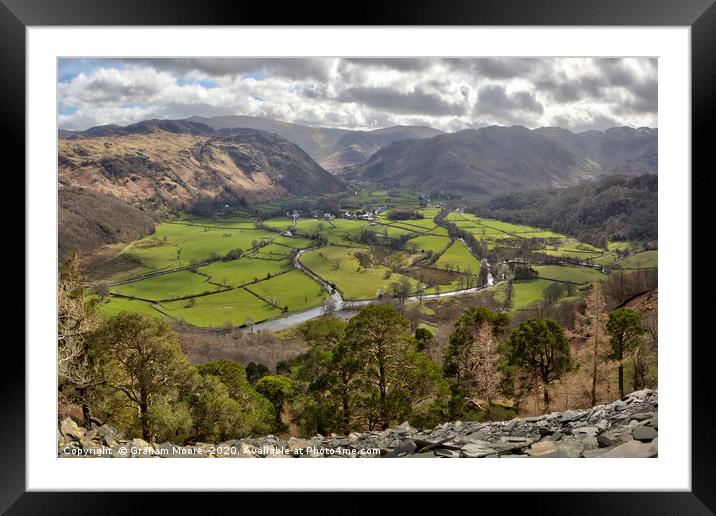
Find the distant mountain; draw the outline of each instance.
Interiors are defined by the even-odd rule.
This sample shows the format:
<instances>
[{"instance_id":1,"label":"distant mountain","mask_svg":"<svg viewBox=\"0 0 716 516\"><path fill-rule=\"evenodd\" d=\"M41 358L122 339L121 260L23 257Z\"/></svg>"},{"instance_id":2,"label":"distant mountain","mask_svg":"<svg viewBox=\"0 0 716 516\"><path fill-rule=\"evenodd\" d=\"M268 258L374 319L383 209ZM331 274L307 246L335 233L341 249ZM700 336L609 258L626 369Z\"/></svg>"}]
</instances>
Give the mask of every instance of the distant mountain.
<instances>
[{"instance_id":1,"label":"distant mountain","mask_svg":"<svg viewBox=\"0 0 716 516\"><path fill-rule=\"evenodd\" d=\"M92 191L110 195L130 203L148 203L154 206L165 205L176 208L187 208L200 198L223 197L253 201L338 192L343 182L324 170L299 147L276 134L250 129L226 129L217 131L203 124L187 121L150 120L124 127L112 126L97 127L59 140L59 168L60 180L72 186L81 186Z\"/></svg>"},{"instance_id":2,"label":"distant mountain","mask_svg":"<svg viewBox=\"0 0 716 516\"><path fill-rule=\"evenodd\" d=\"M300 147L327 170L335 172L345 167L363 162L382 147L394 141L403 139L430 138L443 132L426 126L396 126L370 131L356 131L330 128L314 127L256 117L243 116L200 117L196 116L186 120L203 124L215 129L246 128L256 129L275 133Z\"/></svg>"},{"instance_id":3,"label":"distant mountain","mask_svg":"<svg viewBox=\"0 0 716 516\"><path fill-rule=\"evenodd\" d=\"M465 130L421 140L400 140L387 145L375 153L364 163L346 168L343 172L347 178L359 178L385 184L396 184L427 192L438 190L479 194L489 194L537 188L566 187L610 173L636 174L657 172L657 131L653 129L616 128L601 132L574 133L559 128L543 128L532 130L520 126L504 127L491 126L485 128Z\"/></svg>"},{"instance_id":4,"label":"distant mountain","mask_svg":"<svg viewBox=\"0 0 716 516\"><path fill-rule=\"evenodd\" d=\"M468 209L475 214L521 224L527 224L574 236L583 241L603 245L606 240L654 240L658 238L658 176L651 174L637 176L608 176L593 182L563 189L536 190L502 194Z\"/></svg>"}]
</instances>

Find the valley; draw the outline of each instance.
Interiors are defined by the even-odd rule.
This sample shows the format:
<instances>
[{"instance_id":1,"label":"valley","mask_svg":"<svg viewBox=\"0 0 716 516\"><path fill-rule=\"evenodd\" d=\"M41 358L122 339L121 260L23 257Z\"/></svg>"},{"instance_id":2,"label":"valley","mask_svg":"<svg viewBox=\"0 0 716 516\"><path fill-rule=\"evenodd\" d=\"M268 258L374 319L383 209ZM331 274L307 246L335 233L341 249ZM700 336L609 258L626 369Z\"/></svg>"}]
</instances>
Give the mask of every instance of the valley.
<instances>
[{"instance_id":1,"label":"valley","mask_svg":"<svg viewBox=\"0 0 716 516\"><path fill-rule=\"evenodd\" d=\"M240 211L231 215L204 217L184 213L158 225L152 235L133 241L97 268L113 272L103 277L92 273L91 296L98 301L100 315L112 316L123 311L134 311L203 330L278 331L330 313L346 311L346 316L367 303L392 303L408 307L455 297L492 296L506 312L523 312L548 297L551 303L578 300L594 281L605 281L613 271L655 268L657 250L643 250L642 242L610 242L604 249L547 229L476 216L457 203L429 202L419 194L362 184L344 206L329 214L318 210L287 209L283 216L264 218ZM113 260L131 264L119 272L109 265ZM275 213L291 203L263 207ZM429 316L417 322L430 329Z\"/></svg>"}]
</instances>

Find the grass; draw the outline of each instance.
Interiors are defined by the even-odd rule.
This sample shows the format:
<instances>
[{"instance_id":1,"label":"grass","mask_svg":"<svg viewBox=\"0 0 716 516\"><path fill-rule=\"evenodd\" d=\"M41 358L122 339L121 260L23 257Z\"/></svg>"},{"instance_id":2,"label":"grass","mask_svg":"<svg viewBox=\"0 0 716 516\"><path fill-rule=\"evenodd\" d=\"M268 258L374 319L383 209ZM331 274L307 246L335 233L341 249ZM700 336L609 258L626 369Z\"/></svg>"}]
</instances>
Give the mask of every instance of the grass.
<instances>
[{"instance_id":1,"label":"grass","mask_svg":"<svg viewBox=\"0 0 716 516\"><path fill-rule=\"evenodd\" d=\"M320 304L328 295L324 288L317 282L299 270L293 270L289 272L247 287L247 289L269 300L275 299L276 303L281 307L287 306L290 311L300 311Z\"/></svg>"},{"instance_id":2,"label":"grass","mask_svg":"<svg viewBox=\"0 0 716 516\"><path fill-rule=\"evenodd\" d=\"M456 240L440 257L433 265L438 268L460 271L465 271L471 267L473 274L479 274L480 266L480 262L461 240Z\"/></svg>"},{"instance_id":3,"label":"grass","mask_svg":"<svg viewBox=\"0 0 716 516\"><path fill-rule=\"evenodd\" d=\"M512 283L513 287L512 304L512 309L517 310L525 308L530 304L543 298L543 290L553 282L545 279L533 279L531 280L514 280Z\"/></svg>"},{"instance_id":4,"label":"grass","mask_svg":"<svg viewBox=\"0 0 716 516\"><path fill-rule=\"evenodd\" d=\"M238 260L216 262L206 266L201 267L197 270L212 277L213 282L235 286L243 285L258 280L264 279L269 275L275 275L292 266L287 260L275 261L264 260L247 257L243 257Z\"/></svg>"},{"instance_id":5,"label":"grass","mask_svg":"<svg viewBox=\"0 0 716 516\"><path fill-rule=\"evenodd\" d=\"M186 270L182 270L149 278L142 280L113 287L109 290L114 293L156 301L166 299L178 298L217 290L222 288L207 282L208 278L199 274Z\"/></svg>"},{"instance_id":6,"label":"grass","mask_svg":"<svg viewBox=\"0 0 716 516\"><path fill-rule=\"evenodd\" d=\"M450 239L446 237L434 235L424 235L411 239L406 242L406 248L410 250L412 246L415 246L416 251L422 252L431 251L434 253L438 253L443 250L446 246L450 244Z\"/></svg>"},{"instance_id":7,"label":"grass","mask_svg":"<svg viewBox=\"0 0 716 516\"><path fill-rule=\"evenodd\" d=\"M105 297L103 301L98 299L98 312L100 316L108 318L115 316L122 312L135 312L140 313L154 317L161 316L161 313L152 306L152 304L146 302L115 297Z\"/></svg>"},{"instance_id":8,"label":"grass","mask_svg":"<svg viewBox=\"0 0 716 516\"><path fill-rule=\"evenodd\" d=\"M599 271L588 267L552 265L546 265L542 266L535 266L533 267L538 273L541 278L555 280L573 282L571 283L582 284L591 283L594 279L605 280L608 276Z\"/></svg>"},{"instance_id":9,"label":"grass","mask_svg":"<svg viewBox=\"0 0 716 516\"><path fill-rule=\"evenodd\" d=\"M143 265L152 269L161 269L187 265L193 260L199 261L208 258L212 252L222 256L232 249L250 250L254 241L268 240L276 234L263 230L249 229L210 229L200 226L194 226L171 222L159 225L154 235L149 236L137 241L126 253Z\"/></svg>"},{"instance_id":10,"label":"grass","mask_svg":"<svg viewBox=\"0 0 716 516\"><path fill-rule=\"evenodd\" d=\"M620 268L627 269L651 269L658 268L658 251L654 250L652 251L643 251L629 256L617 264Z\"/></svg>"},{"instance_id":11,"label":"grass","mask_svg":"<svg viewBox=\"0 0 716 516\"><path fill-rule=\"evenodd\" d=\"M401 279L402 275L390 271L387 267L379 266L358 270L360 264L353 255L354 249L332 246L306 252L301 257L301 262L312 271L330 283L335 284L345 298L354 300L375 298L378 290L382 290L385 294L389 293L391 285ZM419 283L412 278L408 278L413 289ZM390 273L389 278L384 277Z\"/></svg>"},{"instance_id":12,"label":"grass","mask_svg":"<svg viewBox=\"0 0 716 516\"><path fill-rule=\"evenodd\" d=\"M161 304L164 311L172 317L192 325L202 327L220 327L227 323L234 325L245 324L249 319L254 323L279 316L283 313L244 289L240 288L211 295L195 298L193 306L188 300L175 301Z\"/></svg>"}]
</instances>

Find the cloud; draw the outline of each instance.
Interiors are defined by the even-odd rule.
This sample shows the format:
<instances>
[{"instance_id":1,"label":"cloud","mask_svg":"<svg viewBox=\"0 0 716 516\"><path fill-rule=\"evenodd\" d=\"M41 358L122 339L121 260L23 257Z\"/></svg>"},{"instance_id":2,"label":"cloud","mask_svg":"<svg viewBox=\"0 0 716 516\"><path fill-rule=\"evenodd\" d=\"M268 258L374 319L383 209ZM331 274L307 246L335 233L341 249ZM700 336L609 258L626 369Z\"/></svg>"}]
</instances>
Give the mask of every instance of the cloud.
<instances>
[{"instance_id":1,"label":"cloud","mask_svg":"<svg viewBox=\"0 0 716 516\"><path fill-rule=\"evenodd\" d=\"M605 125L656 125L658 96L657 77L658 61L653 58L433 58L189 58L60 59L59 63L58 106L59 126L73 130L107 123L126 124L149 118L180 118L192 116L249 115L319 126L369 129L394 125L429 125L448 132L488 124L538 126L557 125L571 129L601 128Z\"/></svg>"},{"instance_id":2,"label":"cloud","mask_svg":"<svg viewBox=\"0 0 716 516\"><path fill-rule=\"evenodd\" d=\"M467 108L460 98L450 101L433 92L429 92L422 88L417 88L413 91L405 92L386 87L379 88L354 87L343 90L338 99L344 102L353 102L373 108L378 108L401 114L418 114L438 116L455 115L466 114Z\"/></svg>"}]
</instances>

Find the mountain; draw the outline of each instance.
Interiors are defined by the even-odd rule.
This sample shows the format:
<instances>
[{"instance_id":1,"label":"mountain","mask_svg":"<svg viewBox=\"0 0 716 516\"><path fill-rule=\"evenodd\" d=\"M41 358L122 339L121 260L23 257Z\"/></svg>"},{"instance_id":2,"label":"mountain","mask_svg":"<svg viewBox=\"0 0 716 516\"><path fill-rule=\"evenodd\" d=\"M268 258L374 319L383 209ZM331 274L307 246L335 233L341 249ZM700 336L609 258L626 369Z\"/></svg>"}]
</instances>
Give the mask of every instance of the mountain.
<instances>
[{"instance_id":1,"label":"mountain","mask_svg":"<svg viewBox=\"0 0 716 516\"><path fill-rule=\"evenodd\" d=\"M351 165L361 163L382 147L396 140L428 138L443 133L435 129L423 126L396 126L370 131L358 131L332 128L312 127L257 117L243 116L195 117L187 118L187 121L200 123L216 129L247 128L272 132L279 135L300 147L327 170L334 172Z\"/></svg>"},{"instance_id":2,"label":"mountain","mask_svg":"<svg viewBox=\"0 0 716 516\"><path fill-rule=\"evenodd\" d=\"M658 238L658 176L651 174L637 176L608 176L593 182L564 189L537 190L502 194L468 209L475 214L521 224L533 225L574 236L584 241L602 245L605 238L609 240L654 240Z\"/></svg>"},{"instance_id":3,"label":"mountain","mask_svg":"<svg viewBox=\"0 0 716 516\"><path fill-rule=\"evenodd\" d=\"M154 231L155 221L148 213L125 203L114 197L75 187L60 186L58 192L58 226L59 256L62 261L70 251L88 251L106 244L133 240L147 235Z\"/></svg>"},{"instance_id":4,"label":"mountain","mask_svg":"<svg viewBox=\"0 0 716 516\"><path fill-rule=\"evenodd\" d=\"M163 206L185 209L200 199L220 199L256 201L306 195L329 194L341 190L342 182L322 168L298 146L275 134L254 129L228 129L216 130L206 125L189 121L149 120L123 127L111 125L92 128L81 133L75 133L59 140L59 176L62 183L115 197L128 203L156 208Z\"/></svg>"},{"instance_id":5,"label":"mountain","mask_svg":"<svg viewBox=\"0 0 716 516\"><path fill-rule=\"evenodd\" d=\"M359 178L380 183L408 186L420 191L452 191L479 194L490 194L535 188L566 187L610 173L657 173L657 131L653 129L616 128L601 132L573 133L564 129L546 128L531 130L520 126L504 127L491 126L478 129L471 129L420 140L400 140L387 145L375 153L364 163L346 168L344 172L348 178Z\"/></svg>"},{"instance_id":6,"label":"mountain","mask_svg":"<svg viewBox=\"0 0 716 516\"><path fill-rule=\"evenodd\" d=\"M644 127L639 128L619 127L612 128L605 131L588 131L580 133L573 133L565 129L549 127L536 129L535 132L556 142L569 147L575 153L582 154L588 158L600 164L606 173L615 173L636 175L646 173L658 173L658 130Z\"/></svg>"}]
</instances>

